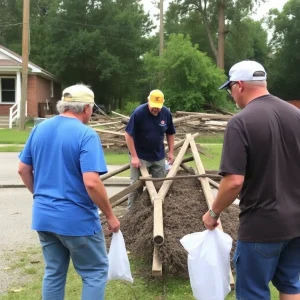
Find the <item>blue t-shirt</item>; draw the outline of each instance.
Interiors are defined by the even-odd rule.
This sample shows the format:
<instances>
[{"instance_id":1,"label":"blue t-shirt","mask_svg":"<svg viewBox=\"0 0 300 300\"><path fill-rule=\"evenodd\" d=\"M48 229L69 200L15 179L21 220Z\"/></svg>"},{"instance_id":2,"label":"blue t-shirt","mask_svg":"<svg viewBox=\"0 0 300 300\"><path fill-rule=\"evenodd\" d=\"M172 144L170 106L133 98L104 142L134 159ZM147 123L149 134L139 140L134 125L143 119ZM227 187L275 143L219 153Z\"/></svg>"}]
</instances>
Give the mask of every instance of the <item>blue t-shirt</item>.
<instances>
[{"instance_id":1,"label":"blue t-shirt","mask_svg":"<svg viewBox=\"0 0 300 300\"><path fill-rule=\"evenodd\" d=\"M175 129L173 123L172 116L170 112L167 108L163 106L161 110L157 116L152 115L149 110L148 103L141 105L134 110L126 127L126 131L129 135L133 137L134 142L136 151L139 158L148 161L157 161L161 160L165 158L164 143L164 134L171 135L175 134Z\"/></svg>"},{"instance_id":2,"label":"blue t-shirt","mask_svg":"<svg viewBox=\"0 0 300 300\"><path fill-rule=\"evenodd\" d=\"M33 166L34 178L34 197L32 219L32 229L39 231L48 231L63 235L76 236L82 236L93 235L101 230L101 226L97 207L89 196L84 185L82 173L89 172L96 172L100 174L106 173L107 169L101 144L99 137L94 130L83 124L78 119L61 116L56 116L41 123L33 129L27 142L19 157L23 163Z\"/></svg>"}]
</instances>

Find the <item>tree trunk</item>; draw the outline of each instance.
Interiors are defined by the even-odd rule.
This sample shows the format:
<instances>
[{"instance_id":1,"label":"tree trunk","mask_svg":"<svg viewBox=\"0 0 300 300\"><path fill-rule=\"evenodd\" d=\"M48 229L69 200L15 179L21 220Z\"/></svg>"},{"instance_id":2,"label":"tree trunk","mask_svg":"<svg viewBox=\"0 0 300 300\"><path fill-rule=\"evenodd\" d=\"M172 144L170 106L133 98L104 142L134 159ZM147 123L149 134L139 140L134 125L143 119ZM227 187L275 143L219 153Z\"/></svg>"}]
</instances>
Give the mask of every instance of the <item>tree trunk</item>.
<instances>
[{"instance_id":1,"label":"tree trunk","mask_svg":"<svg viewBox=\"0 0 300 300\"><path fill-rule=\"evenodd\" d=\"M218 49L217 66L222 69L224 69L224 54L225 34L225 16L224 12L225 8L225 0L219 0L218 20L218 25L219 23L218 30Z\"/></svg>"}]
</instances>

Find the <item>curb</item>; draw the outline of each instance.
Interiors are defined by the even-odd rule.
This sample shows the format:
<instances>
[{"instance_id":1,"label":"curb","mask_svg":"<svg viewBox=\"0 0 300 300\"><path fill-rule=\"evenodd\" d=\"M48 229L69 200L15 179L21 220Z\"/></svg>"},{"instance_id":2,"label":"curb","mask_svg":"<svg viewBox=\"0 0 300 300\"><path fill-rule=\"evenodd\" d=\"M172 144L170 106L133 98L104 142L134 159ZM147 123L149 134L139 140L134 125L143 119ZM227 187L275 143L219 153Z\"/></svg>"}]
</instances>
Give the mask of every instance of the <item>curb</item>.
<instances>
[{"instance_id":1,"label":"curb","mask_svg":"<svg viewBox=\"0 0 300 300\"><path fill-rule=\"evenodd\" d=\"M122 186L126 187L130 185L130 178L128 177L113 177L104 181L104 185L108 187L122 187ZM10 184L0 184L0 189L11 188L26 188L24 184L22 183L18 183L14 184L8 183Z\"/></svg>"}]
</instances>

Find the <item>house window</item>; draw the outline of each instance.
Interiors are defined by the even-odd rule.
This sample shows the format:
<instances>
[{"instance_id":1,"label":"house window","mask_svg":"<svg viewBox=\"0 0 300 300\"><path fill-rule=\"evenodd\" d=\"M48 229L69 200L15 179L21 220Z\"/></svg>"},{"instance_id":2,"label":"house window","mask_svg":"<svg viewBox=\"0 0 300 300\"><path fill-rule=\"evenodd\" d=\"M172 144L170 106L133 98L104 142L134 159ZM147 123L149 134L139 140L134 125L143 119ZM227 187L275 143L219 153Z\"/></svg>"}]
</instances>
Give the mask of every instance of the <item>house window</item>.
<instances>
[{"instance_id":1,"label":"house window","mask_svg":"<svg viewBox=\"0 0 300 300\"><path fill-rule=\"evenodd\" d=\"M7 78L3 77L5 78L0 78L0 102L3 103L13 103L15 102L16 92L15 82L15 78Z\"/></svg>"}]
</instances>

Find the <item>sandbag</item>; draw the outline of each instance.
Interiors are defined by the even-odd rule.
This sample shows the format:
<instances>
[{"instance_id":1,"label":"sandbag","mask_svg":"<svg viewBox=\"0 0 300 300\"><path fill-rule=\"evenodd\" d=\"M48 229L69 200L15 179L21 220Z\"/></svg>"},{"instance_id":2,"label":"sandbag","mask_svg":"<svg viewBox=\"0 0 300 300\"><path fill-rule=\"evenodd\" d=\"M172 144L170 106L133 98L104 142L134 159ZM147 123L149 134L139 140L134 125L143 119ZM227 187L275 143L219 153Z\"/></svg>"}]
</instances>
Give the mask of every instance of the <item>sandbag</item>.
<instances>
[{"instance_id":1,"label":"sandbag","mask_svg":"<svg viewBox=\"0 0 300 300\"><path fill-rule=\"evenodd\" d=\"M113 233L113 234L109 251L108 255L109 263L108 276L108 280L118 280L116 279L128 281L132 283L133 279L131 273L129 261L125 245L125 242L122 234L120 230L116 233Z\"/></svg>"},{"instance_id":2,"label":"sandbag","mask_svg":"<svg viewBox=\"0 0 300 300\"><path fill-rule=\"evenodd\" d=\"M218 229L216 229L211 231L207 230L200 232L189 234L183 237L180 241L182 245L188 253L188 268L190 281L194 297L198 300L224 300L227 294L231 291L230 284L230 253L232 246L232 238L227 234Z\"/></svg>"}]
</instances>

